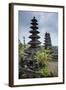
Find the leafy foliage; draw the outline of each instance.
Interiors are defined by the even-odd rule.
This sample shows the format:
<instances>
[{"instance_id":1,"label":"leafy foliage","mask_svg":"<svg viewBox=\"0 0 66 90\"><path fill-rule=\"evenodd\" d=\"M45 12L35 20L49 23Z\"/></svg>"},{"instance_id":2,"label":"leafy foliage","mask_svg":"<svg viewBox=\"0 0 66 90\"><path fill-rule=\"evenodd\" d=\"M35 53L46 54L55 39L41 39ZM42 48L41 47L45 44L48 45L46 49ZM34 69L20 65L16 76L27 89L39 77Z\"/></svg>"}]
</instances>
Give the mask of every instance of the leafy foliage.
<instances>
[{"instance_id":1,"label":"leafy foliage","mask_svg":"<svg viewBox=\"0 0 66 90\"><path fill-rule=\"evenodd\" d=\"M40 62L43 64L47 65L50 60L52 60L52 55L51 57L50 50L48 49L44 49L46 50L39 51L37 52L35 58Z\"/></svg>"},{"instance_id":2,"label":"leafy foliage","mask_svg":"<svg viewBox=\"0 0 66 90\"><path fill-rule=\"evenodd\" d=\"M41 62L41 66L39 71L42 75L46 77L47 76L49 76L48 66L47 68L48 63L52 60L52 55L51 57L50 50L48 49L44 49L44 50L37 52L36 56L35 57L40 64Z\"/></svg>"},{"instance_id":3,"label":"leafy foliage","mask_svg":"<svg viewBox=\"0 0 66 90\"><path fill-rule=\"evenodd\" d=\"M25 48L23 44L19 41L19 63L22 67L23 65L23 61L25 53Z\"/></svg>"},{"instance_id":4,"label":"leafy foliage","mask_svg":"<svg viewBox=\"0 0 66 90\"><path fill-rule=\"evenodd\" d=\"M40 69L39 72L39 73L43 74L41 75L45 77L49 76L48 68L46 67L44 67Z\"/></svg>"}]
</instances>

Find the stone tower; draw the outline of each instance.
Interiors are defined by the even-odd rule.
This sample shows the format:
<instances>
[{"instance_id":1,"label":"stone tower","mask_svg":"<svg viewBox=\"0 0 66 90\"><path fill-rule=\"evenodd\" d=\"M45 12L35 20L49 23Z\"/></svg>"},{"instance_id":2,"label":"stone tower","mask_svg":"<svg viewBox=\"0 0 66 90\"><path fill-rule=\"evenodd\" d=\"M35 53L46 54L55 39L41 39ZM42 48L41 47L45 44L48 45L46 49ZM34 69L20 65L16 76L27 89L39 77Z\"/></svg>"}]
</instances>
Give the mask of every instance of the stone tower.
<instances>
[{"instance_id":1,"label":"stone tower","mask_svg":"<svg viewBox=\"0 0 66 90\"><path fill-rule=\"evenodd\" d=\"M52 47L51 40L50 33L47 33L46 31L45 36L45 41L44 45L45 49L49 48L50 50Z\"/></svg>"},{"instance_id":2,"label":"stone tower","mask_svg":"<svg viewBox=\"0 0 66 90\"><path fill-rule=\"evenodd\" d=\"M33 19L31 21L31 27L29 28L33 29L29 31L31 34L29 37L31 40L27 43L31 46L27 49L26 54L27 52L30 56L29 60L31 60L31 57L33 60L33 57L39 49L41 47L39 46L41 42L38 40L40 37L38 34L41 32L37 31L38 27L36 26L38 25L37 21L35 17L33 17Z\"/></svg>"},{"instance_id":3,"label":"stone tower","mask_svg":"<svg viewBox=\"0 0 66 90\"><path fill-rule=\"evenodd\" d=\"M31 78L40 77L40 75L36 72L38 71L40 67L39 68L39 63L35 58L36 53L39 49L40 51L40 43L41 43L38 39L40 38L38 34L41 33L36 29L38 29L37 25L38 25L37 21L35 17L33 17L33 19L31 21L31 28L30 26L31 30L29 32L31 35L29 37L31 40L27 43L30 45L29 48L28 47L25 51L25 55L23 61L23 66L20 71L22 71L20 74L20 78Z\"/></svg>"},{"instance_id":4,"label":"stone tower","mask_svg":"<svg viewBox=\"0 0 66 90\"><path fill-rule=\"evenodd\" d=\"M35 17L33 17L32 21L31 19L32 23L31 21L31 27L29 28L33 29L29 32L33 35L31 35L28 37L32 40L28 43L30 44L30 48L38 48L40 43L41 42L37 39L41 38L38 36L39 32L38 30L37 32L38 27L36 26L38 25L37 21Z\"/></svg>"}]
</instances>

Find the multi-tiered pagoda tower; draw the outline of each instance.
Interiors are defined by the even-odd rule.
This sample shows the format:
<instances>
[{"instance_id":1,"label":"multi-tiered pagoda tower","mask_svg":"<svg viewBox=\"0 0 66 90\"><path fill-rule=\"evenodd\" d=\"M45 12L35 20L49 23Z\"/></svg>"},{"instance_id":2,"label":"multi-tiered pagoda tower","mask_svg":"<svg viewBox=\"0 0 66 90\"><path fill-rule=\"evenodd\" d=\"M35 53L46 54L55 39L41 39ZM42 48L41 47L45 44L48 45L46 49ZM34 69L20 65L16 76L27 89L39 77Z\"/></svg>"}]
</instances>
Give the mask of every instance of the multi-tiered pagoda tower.
<instances>
[{"instance_id":1,"label":"multi-tiered pagoda tower","mask_svg":"<svg viewBox=\"0 0 66 90\"><path fill-rule=\"evenodd\" d=\"M33 30L29 31L31 34L29 37L31 39L28 43L31 46L26 50L26 55L27 55L25 59L27 61L27 63L30 63L29 66L31 66L32 67L32 70L34 66L32 67L32 65L34 65L34 61L33 60L34 60L34 57L36 53L40 49L40 46L39 46L41 42L38 40L40 38L38 34L40 33L39 31L36 30L39 28L37 26L38 24L37 21L35 17L33 17L33 19L31 20L31 27L30 28ZM36 64L36 63L35 64Z\"/></svg>"},{"instance_id":2,"label":"multi-tiered pagoda tower","mask_svg":"<svg viewBox=\"0 0 66 90\"><path fill-rule=\"evenodd\" d=\"M31 21L32 26L29 28L33 29L29 32L33 35L31 35L28 37L32 40L28 43L31 45L30 48L38 48L40 43L41 42L37 39L41 38L38 36L39 32L38 30L37 32L38 27L37 26L38 24L36 19L35 18L34 16L32 20L31 19L32 23Z\"/></svg>"},{"instance_id":3,"label":"multi-tiered pagoda tower","mask_svg":"<svg viewBox=\"0 0 66 90\"><path fill-rule=\"evenodd\" d=\"M33 30L29 31L31 34L29 37L31 40L27 43L31 45L30 46L27 51L28 54L29 52L32 56L34 54L39 50L40 46L39 46L41 42L38 40L40 37L38 34L41 32L37 31L38 27L36 26L38 25L37 21L35 17L33 17L33 19L31 21L31 27L29 27Z\"/></svg>"},{"instance_id":4,"label":"multi-tiered pagoda tower","mask_svg":"<svg viewBox=\"0 0 66 90\"><path fill-rule=\"evenodd\" d=\"M35 61L35 56L37 51L40 50L40 46L39 46L41 42L38 40L40 38L38 34L41 32L37 31L38 27L36 26L38 25L37 21L35 17L33 17L33 19L31 21L31 27L29 27L33 30L29 31L31 34L29 37L31 40L27 43L30 45L28 49L25 50L24 64L25 69L26 67L26 72L28 77L36 77L36 71L39 70L39 63L38 63L36 59ZM31 76L31 74L32 74L32 75Z\"/></svg>"},{"instance_id":5,"label":"multi-tiered pagoda tower","mask_svg":"<svg viewBox=\"0 0 66 90\"><path fill-rule=\"evenodd\" d=\"M50 49L52 48L51 40L50 33L47 33L46 31L45 36L45 41L44 46L46 50L47 48Z\"/></svg>"}]
</instances>

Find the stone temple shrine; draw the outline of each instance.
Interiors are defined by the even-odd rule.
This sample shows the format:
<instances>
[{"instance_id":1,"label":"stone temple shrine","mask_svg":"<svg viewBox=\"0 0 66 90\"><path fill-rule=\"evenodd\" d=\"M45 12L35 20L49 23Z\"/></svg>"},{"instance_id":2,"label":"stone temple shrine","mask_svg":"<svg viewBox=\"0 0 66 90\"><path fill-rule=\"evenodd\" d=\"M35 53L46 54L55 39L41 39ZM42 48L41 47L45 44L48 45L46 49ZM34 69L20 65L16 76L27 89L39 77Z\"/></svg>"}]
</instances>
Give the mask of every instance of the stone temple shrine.
<instances>
[{"instance_id":1,"label":"stone temple shrine","mask_svg":"<svg viewBox=\"0 0 66 90\"><path fill-rule=\"evenodd\" d=\"M39 40L40 36L37 34L41 33L36 29L38 29L38 25L37 21L35 17L33 17L33 19L31 21L31 25L30 29L32 29L28 32L31 34L29 37L31 40L27 43L30 45L28 49L25 50L24 64L23 62L24 66L24 71L26 71L22 74L25 74L22 76L25 76L26 79L28 76L28 78L39 77L39 74L35 73L39 70L39 63L38 63L36 59L35 61L35 56L36 52L40 50L40 46L41 42Z\"/></svg>"}]
</instances>

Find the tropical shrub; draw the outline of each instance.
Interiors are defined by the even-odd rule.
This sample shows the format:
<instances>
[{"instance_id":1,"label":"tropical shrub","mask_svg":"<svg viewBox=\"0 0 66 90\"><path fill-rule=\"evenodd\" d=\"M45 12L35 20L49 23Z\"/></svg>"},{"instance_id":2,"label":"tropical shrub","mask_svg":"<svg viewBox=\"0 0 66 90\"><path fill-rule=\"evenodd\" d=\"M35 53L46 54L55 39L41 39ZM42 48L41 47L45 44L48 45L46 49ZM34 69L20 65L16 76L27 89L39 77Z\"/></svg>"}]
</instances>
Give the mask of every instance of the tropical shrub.
<instances>
[{"instance_id":1,"label":"tropical shrub","mask_svg":"<svg viewBox=\"0 0 66 90\"><path fill-rule=\"evenodd\" d=\"M45 49L37 52L35 57L38 62L39 62L39 65L41 62L41 66L39 70L39 73L43 74L41 75L45 77L50 76L49 73L48 66L47 68L48 63L52 60L52 55L50 54L50 50L49 49Z\"/></svg>"},{"instance_id":2,"label":"tropical shrub","mask_svg":"<svg viewBox=\"0 0 66 90\"><path fill-rule=\"evenodd\" d=\"M40 69L39 72L40 73L41 73L43 77L45 77L49 76L48 68L46 67L44 67Z\"/></svg>"},{"instance_id":3,"label":"tropical shrub","mask_svg":"<svg viewBox=\"0 0 66 90\"><path fill-rule=\"evenodd\" d=\"M50 54L50 50L48 49L43 49L45 50L38 51L36 54L35 58L36 58L38 62L40 62L45 65L47 65L49 61L53 60L52 59L52 55Z\"/></svg>"}]
</instances>

